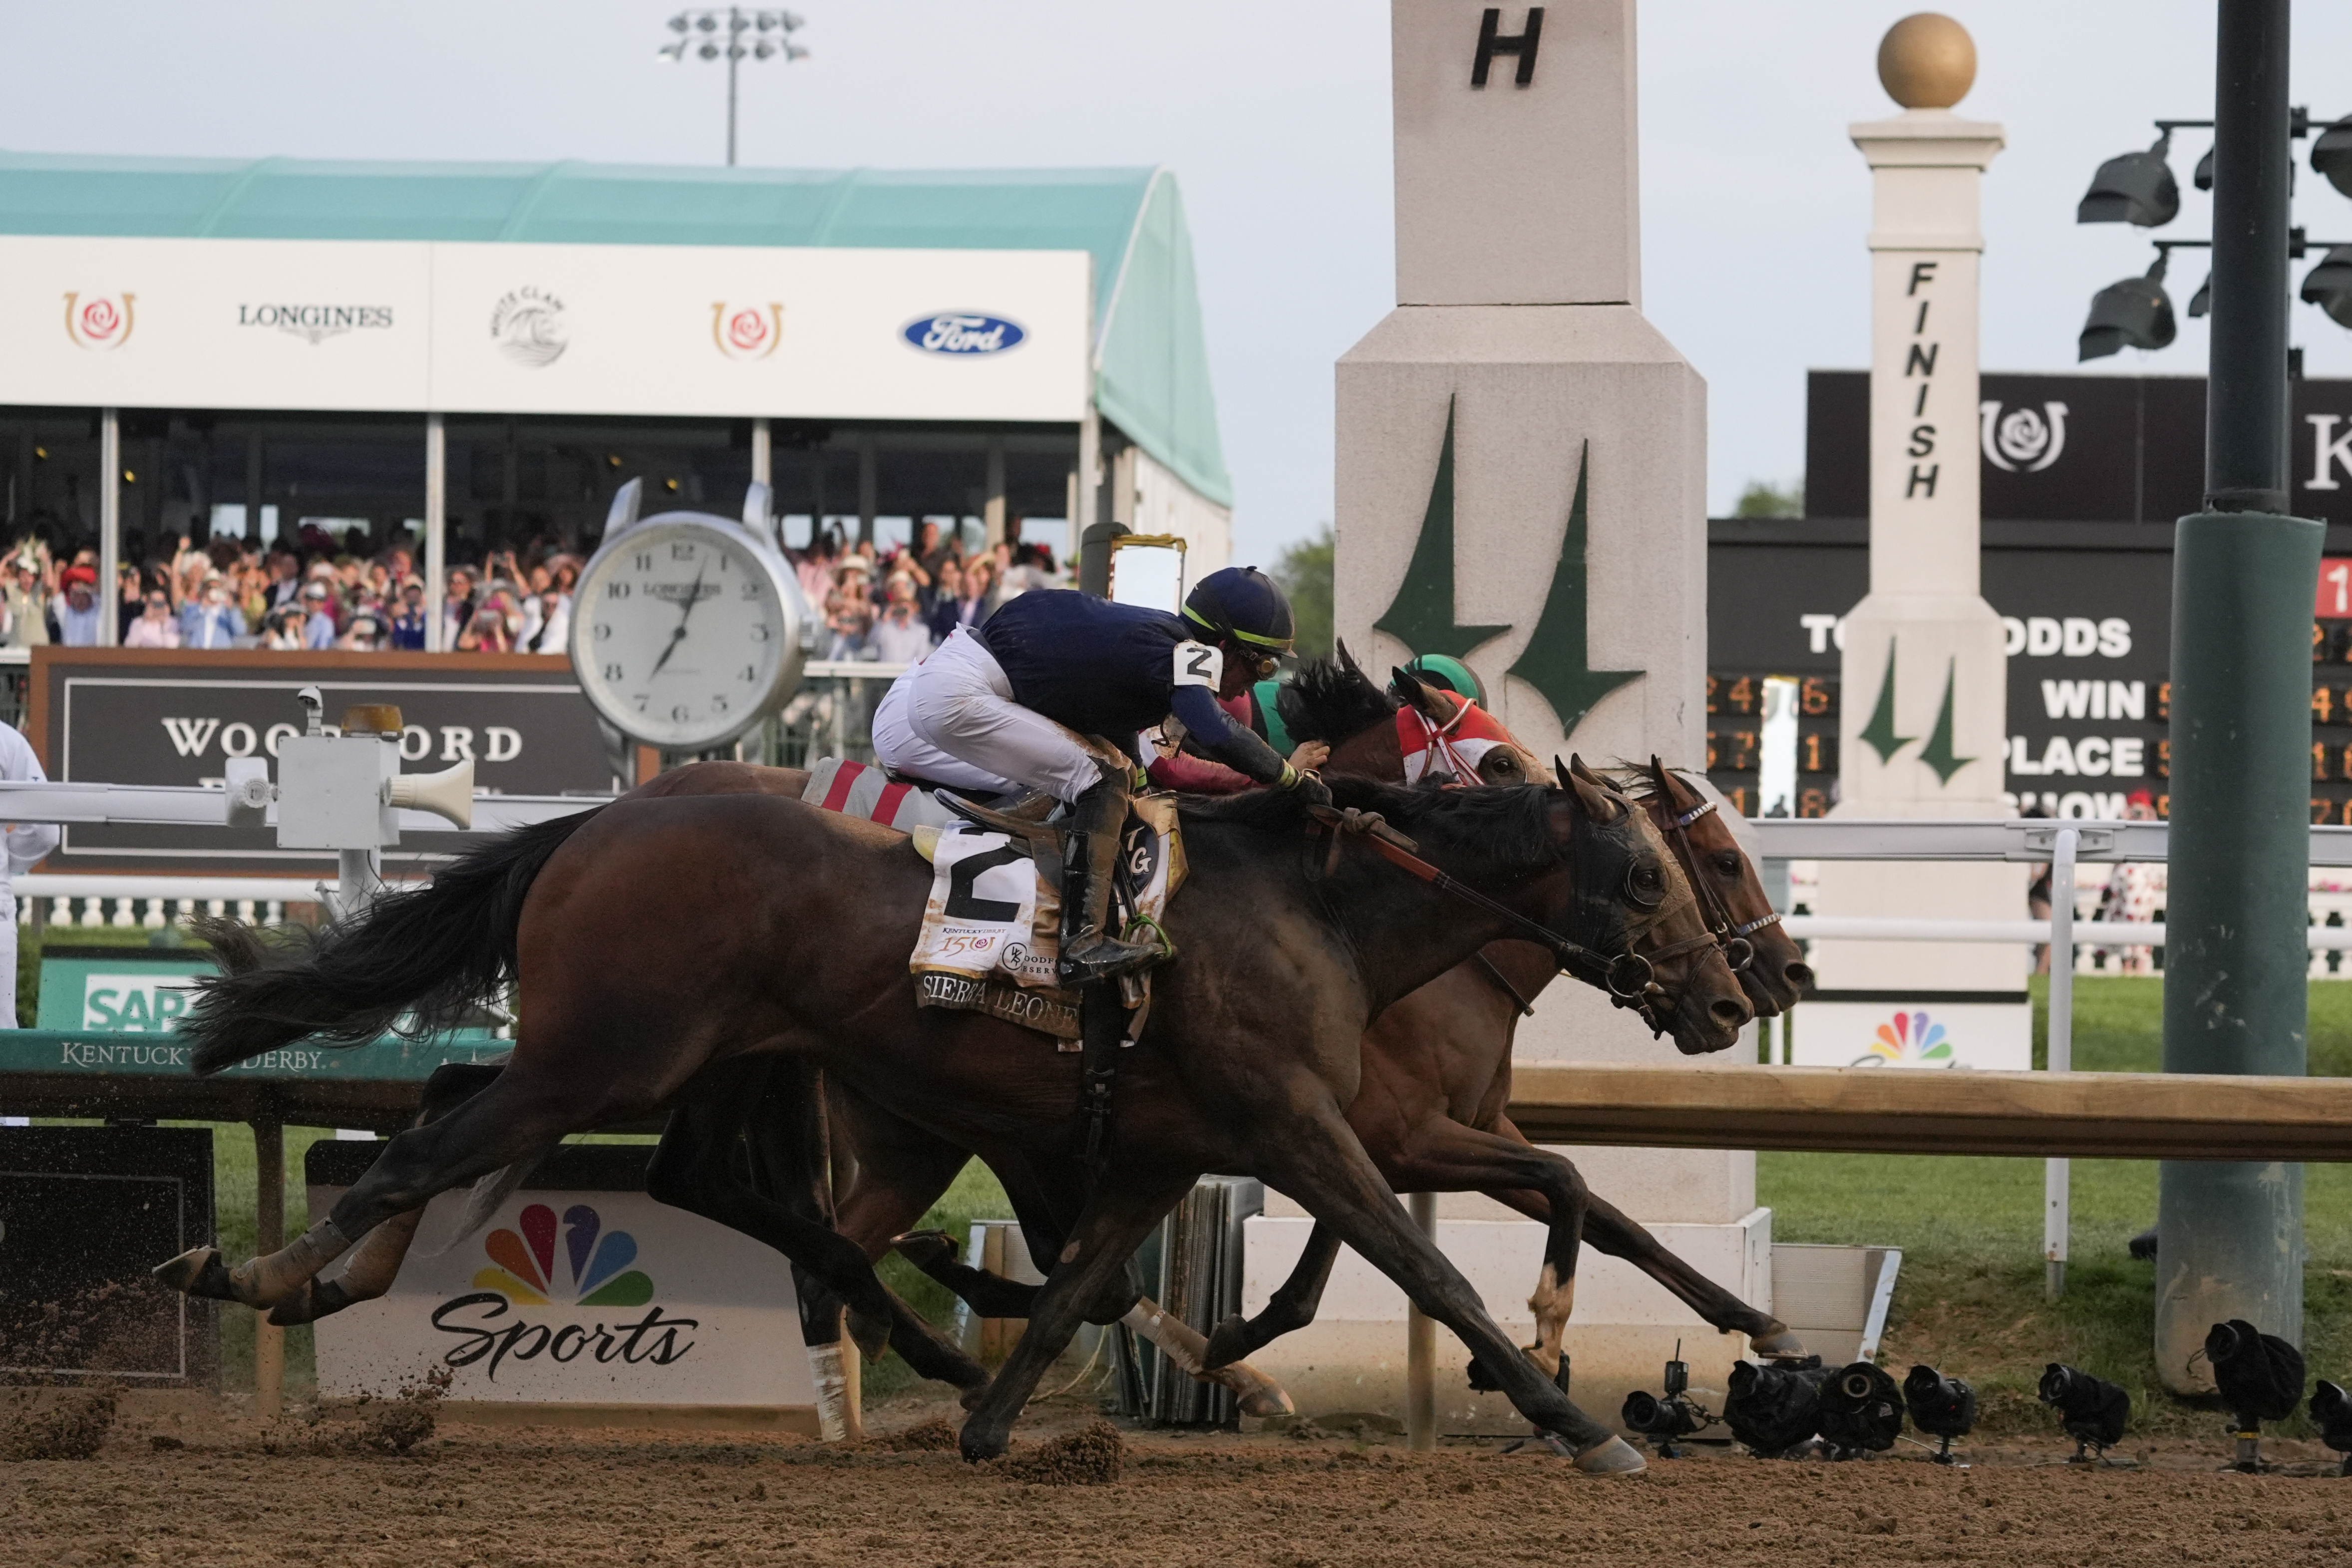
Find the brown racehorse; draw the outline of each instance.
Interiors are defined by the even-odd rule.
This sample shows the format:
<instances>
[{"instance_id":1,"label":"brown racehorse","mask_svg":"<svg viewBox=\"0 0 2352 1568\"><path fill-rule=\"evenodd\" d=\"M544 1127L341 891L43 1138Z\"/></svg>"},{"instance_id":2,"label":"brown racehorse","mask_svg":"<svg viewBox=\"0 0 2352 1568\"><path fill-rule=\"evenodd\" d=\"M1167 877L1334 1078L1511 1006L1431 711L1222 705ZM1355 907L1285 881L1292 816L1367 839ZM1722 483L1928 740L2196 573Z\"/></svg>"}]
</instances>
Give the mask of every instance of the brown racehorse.
<instances>
[{"instance_id":1,"label":"brown racehorse","mask_svg":"<svg viewBox=\"0 0 2352 1568\"><path fill-rule=\"evenodd\" d=\"M513 1061L494 1084L440 1120L400 1134L326 1218L281 1252L231 1270L204 1248L160 1270L170 1283L266 1307L291 1294L371 1228L450 1187L542 1155L568 1132L650 1113L686 1093L720 1092L740 1067L773 1055L808 1065L1003 1169L1022 1161L1076 1190L1085 1131L1075 1057L1040 1050L1033 1033L980 1015L918 1009L905 964L931 878L900 835L786 800L730 796L625 802L505 837L457 861L427 889L386 899L305 947L239 960L208 982L185 1027L199 1070L215 1071L300 1038L364 1040L410 1009L428 1023L514 973L529 1000ZM1562 953L1615 954L1691 905L1691 894L1646 821L1580 769L1567 789L1405 790L1340 777L1333 787L1342 807L1383 813L1471 903L1351 841L1318 883L1304 852L1309 823L1295 796L1255 794L1187 810L1192 881L1169 909L1169 932L1188 958L1161 971L1151 1027L1120 1063L1121 1092L1108 1147L1020 1345L994 1381L971 1397L961 1446L973 1458L1003 1452L1019 1408L1085 1315L1126 1311L1121 1277L1141 1235L1208 1169L1255 1175L1297 1197L1465 1342L1530 1421L1567 1440L1587 1469L1633 1469L1641 1462L1512 1348L1458 1272L1409 1223L1347 1124L1365 1024L1391 1002L1501 936L1540 925ZM1712 943L1657 965L1661 1008L1701 1038L1735 1035L1750 1011ZM814 1225L785 1249L878 1319L886 1294L854 1245Z\"/></svg>"},{"instance_id":2,"label":"brown racehorse","mask_svg":"<svg viewBox=\"0 0 2352 1568\"><path fill-rule=\"evenodd\" d=\"M1482 1190L1548 1224L1556 1213L1552 1195L1578 1178L1566 1160L1531 1150L1505 1114L1513 1031L1523 1007L1556 973L1549 954L1535 944L1505 942L1393 1005L1365 1036L1364 1084L1348 1112L1349 1122L1395 1190ZM893 1245L987 1316L1026 1317L1034 1289L984 1276L956 1262L951 1243L939 1233L900 1234L934 1203L970 1156L836 1088L832 1127L856 1158L856 1174L835 1223L875 1259ZM1752 941L1753 956L1737 972L1760 1013L1777 1013L1811 982L1794 944L1779 930L1751 867L1717 814L1654 758L1650 770L1619 777L1654 815L1726 939ZM1226 1385L1252 1415L1285 1409L1279 1391L1237 1358L1310 1319L1339 1246L1327 1228L1318 1228L1295 1272L1255 1322L1226 1325L1217 1345L1143 1299L1126 1320L1190 1373ZM1401 779L1394 699L1366 678L1342 650L1339 660L1308 664L1283 697L1293 737L1332 742L1331 770ZM1606 1201L1588 1194L1583 1239L1641 1267L1720 1331L1744 1333L1765 1355L1801 1353L1786 1327L1690 1267ZM727 1224L744 1220L748 1197L731 1165L662 1160L651 1175L664 1198ZM640 788L634 798L745 792L801 795L806 771L707 762L671 771ZM1535 1359L1554 1371L1569 1300L1560 1270L1573 1257L1553 1246L1531 1305L1539 1321ZM1076 1201L1027 1189L1021 1172L1006 1182L1030 1228L1033 1255L1052 1258ZM359 1300L352 1275L387 1289L399 1261L396 1249L278 1318L297 1322ZM1480 781L1502 784L1549 775L1538 759L1511 742L1477 759ZM428 1097L428 1115L439 1115L495 1076L496 1069L450 1069ZM784 1171L804 1157L755 1115L743 1124L760 1165ZM1408 680L1402 689L1440 728L1449 725L1465 699ZM699 1127L689 1146L708 1147L726 1133ZM951 1380L970 1385L979 1370L959 1364ZM1491 1136L1514 1145L1498 1166ZM1517 1186L1532 1159L1541 1181ZM390 1226L372 1250L397 1247ZM812 1302L813 1319L831 1322L822 1303ZM831 1214L829 1197L817 1197L813 1211Z\"/></svg>"}]
</instances>

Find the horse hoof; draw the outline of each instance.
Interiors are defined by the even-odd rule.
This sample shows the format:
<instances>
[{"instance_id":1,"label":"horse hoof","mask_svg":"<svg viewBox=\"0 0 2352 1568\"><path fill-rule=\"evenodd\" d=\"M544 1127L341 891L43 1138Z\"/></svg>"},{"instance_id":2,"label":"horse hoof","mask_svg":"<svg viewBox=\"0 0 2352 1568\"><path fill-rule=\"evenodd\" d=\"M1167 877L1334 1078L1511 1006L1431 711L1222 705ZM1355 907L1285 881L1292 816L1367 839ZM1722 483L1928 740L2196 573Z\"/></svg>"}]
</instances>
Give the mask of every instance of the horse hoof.
<instances>
[{"instance_id":1,"label":"horse hoof","mask_svg":"<svg viewBox=\"0 0 2352 1568\"><path fill-rule=\"evenodd\" d=\"M1646 1463L1639 1452L1621 1437L1612 1436L1576 1455L1573 1463L1580 1472L1591 1475L1627 1475L1642 1473L1646 1470Z\"/></svg>"},{"instance_id":2,"label":"horse hoof","mask_svg":"<svg viewBox=\"0 0 2352 1568\"><path fill-rule=\"evenodd\" d=\"M958 1249L952 1237L942 1231L933 1229L911 1231L892 1239L891 1247L920 1271L929 1274L933 1268L958 1260Z\"/></svg>"},{"instance_id":3,"label":"horse hoof","mask_svg":"<svg viewBox=\"0 0 2352 1568\"><path fill-rule=\"evenodd\" d=\"M887 1352L892 1326L889 1319L868 1317L853 1307L848 1310L846 1324L849 1334L867 1362L879 1362Z\"/></svg>"},{"instance_id":4,"label":"horse hoof","mask_svg":"<svg viewBox=\"0 0 2352 1568\"><path fill-rule=\"evenodd\" d=\"M1297 1407L1290 1396L1278 1385L1267 1382L1241 1396L1237 1401L1237 1409L1241 1415L1257 1417L1297 1415Z\"/></svg>"},{"instance_id":5,"label":"horse hoof","mask_svg":"<svg viewBox=\"0 0 2352 1568\"><path fill-rule=\"evenodd\" d=\"M1209 1334L1202 1360L1203 1371L1214 1371L1239 1362L1255 1348L1248 1343L1247 1321L1240 1315L1232 1315L1222 1320Z\"/></svg>"},{"instance_id":6,"label":"horse hoof","mask_svg":"<svg viewBox=\"0 0 2352 1568\"><path fill-rule=\"evenodd\" d=\"M315 1322L353 1304L353 1300L336 1281L321 1283L314 1280L306 1281L297 1293L285 1299L270 1310L268 1320L274 1326L289 1327Z\"/></svg>"},{"instance_id":7,"label":"horse hoof","mask_svg":"<svg viewBox=\"0 0 2352 1568\"><path fill-rule=\"evenodd\" d=\"M160 1282L186 1295L231 1301L238 1299L230 1275L216 1247L196 1247L152 1269L151 1275Z\"/></svg>"},{"instance_id":8,"label":"horse hoof","mask_svg":"<svg viewBox=\"0 0 2352 1568\"><path fill-rule=\"evenodd\" d=\"M959 1452L967 1462L977 1464L1002 1457L1009 1447L1006 1436L1000 1432L982 1430L977 1421L968 1420L959 1433Z\"/></svg>"},{"instance_id":9,"label":"horse hoof","mask_svg":"<svg viewBox=\"0 0 2352 1568\"><path fill-rule=\"evenodd\" d=\"M1750 1341L1750 1351L1759 1358L1769 1361L1803 1358L1807 1354L1801 1339L1794 1332L1782 1325L1774 1332Z\"/></svg>"}]
</instances>

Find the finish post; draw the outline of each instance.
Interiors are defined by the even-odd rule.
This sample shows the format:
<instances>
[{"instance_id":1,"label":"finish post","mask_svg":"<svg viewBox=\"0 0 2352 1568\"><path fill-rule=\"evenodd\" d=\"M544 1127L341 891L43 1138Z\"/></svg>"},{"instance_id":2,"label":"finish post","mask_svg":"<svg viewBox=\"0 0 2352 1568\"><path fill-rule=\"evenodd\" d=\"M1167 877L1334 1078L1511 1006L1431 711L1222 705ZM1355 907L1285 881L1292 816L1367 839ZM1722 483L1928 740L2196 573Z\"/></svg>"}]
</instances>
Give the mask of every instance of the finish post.
<instances>
[{"instance_id":1,"label":"finish post","mask_svg":"<svg viewBox=\"0 0 2352 1568\"><path fill-rule=\"evenodd\" d=\"M2207 508L2178 523L2174 579L2168 893L2164 1062L2166 1071L2300 1075L2306 1071L2308 634L2324 526L2283 515L2287 502L2287 235L2291 147L2287 110L2290 0L2219 0ZM2303 1337L2301 1166L2284 1162L2163 1165L2160 1174L2155 1351L2159 1375L2178 1393L2211 1392L2210 1371L2198 1353L2212 1322L2239 1317L2298 1344Z\"/></svg>"}]
</instances>

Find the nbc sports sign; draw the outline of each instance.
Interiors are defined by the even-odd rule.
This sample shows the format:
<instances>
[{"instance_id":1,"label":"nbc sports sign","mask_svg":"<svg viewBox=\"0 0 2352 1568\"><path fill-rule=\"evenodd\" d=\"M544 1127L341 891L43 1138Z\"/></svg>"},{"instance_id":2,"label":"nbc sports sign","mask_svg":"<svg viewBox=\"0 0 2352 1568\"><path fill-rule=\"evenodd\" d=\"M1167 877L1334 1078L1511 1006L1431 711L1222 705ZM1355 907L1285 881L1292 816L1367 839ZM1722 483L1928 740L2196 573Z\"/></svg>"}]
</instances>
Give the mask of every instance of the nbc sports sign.
<instances>
[{"instance_id":1,"label":"nbc sports sign","mask_svg":"<svg viewBox=\"0 0 2352 1568\"><path fill-rule=\"evenodd\" d=\"M1906 1069L1970 1069L1990 1071L2026 1071L2032 1068L2032 1019L2030 1003L2022 993L1920 993L1830 991L1809 996L1790 1016L1790 1061L1794 1065Z\"/></svg>"},{"instance_id":2,"label":"nbc sports sign","mask_svg":"<svg viewBox=\"0 0 2352 1568\"><path fill-rule=\"evenodd\" d=\"M552 1155L478 1235L455 1239L465 1189L435 1199L390 1293L321 1321L316 1330L320 1392L328 1397L388 1394L446 1370L451 1400L526 1404L760 1407L800 1414L813 1432L814 1396L790 1267L779 1254L720 1225L652 1200L642 1190L646 1145L571 1145ZM322 1218L383 1146L371 1142L315 1144L307 1165L311 1218Z\"/></svg>"}]
</instances>

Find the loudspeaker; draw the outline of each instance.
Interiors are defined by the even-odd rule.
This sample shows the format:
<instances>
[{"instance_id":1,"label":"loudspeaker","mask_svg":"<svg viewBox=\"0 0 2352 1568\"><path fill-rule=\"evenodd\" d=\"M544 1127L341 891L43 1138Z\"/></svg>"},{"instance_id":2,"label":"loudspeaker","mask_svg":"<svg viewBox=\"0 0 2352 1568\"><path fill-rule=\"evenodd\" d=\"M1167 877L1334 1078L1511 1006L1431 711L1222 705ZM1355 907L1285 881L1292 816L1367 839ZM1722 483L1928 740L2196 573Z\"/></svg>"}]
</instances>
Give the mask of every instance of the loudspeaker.
<instances>
[{"instance_id":1,"label":"loudspeaker","mask_svg":"<svg viewBox=\"0 0 2352 1568\"><path fill-rule=\"evenodd\" d=\"M418 810L440 816L462 830L470 829L474 787L474 761L468 758L437 773L396 776L389 781L388 803L394 807Z\"/></svg>"}]
</instances>

